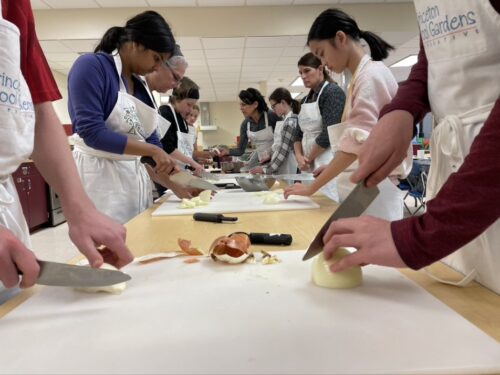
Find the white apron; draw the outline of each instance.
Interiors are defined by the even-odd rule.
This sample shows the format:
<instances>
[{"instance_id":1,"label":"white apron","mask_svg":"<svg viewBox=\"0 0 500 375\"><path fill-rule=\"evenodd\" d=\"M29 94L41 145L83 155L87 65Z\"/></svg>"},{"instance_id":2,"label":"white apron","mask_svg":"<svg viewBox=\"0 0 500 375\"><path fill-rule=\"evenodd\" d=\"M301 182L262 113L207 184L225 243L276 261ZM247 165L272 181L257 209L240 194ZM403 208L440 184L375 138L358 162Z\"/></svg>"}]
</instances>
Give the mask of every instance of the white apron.
<instances>
[{"instance_id":1,"label":"white apron","mask_svg":"<svg viewBox=\"0 0 500 375\"><path fill-rule=\"evenodd\" d=\"M153 104L154 108L158 114L160 114L158 121L157 135L160 140L164 137L168 130L169 130L171 123L163 117L161 115L157 104L147 83L147 81L144 77L140 77L141 80L143 84L147 89L148 90L146 90Z\"/></svg>"},{"instance_id":2,"label":"white apron","mask_svg":"<svg viewBox=\"0 0 500 375\"><path fill-rule=\"evenodd\" d=\"M403 196L401 190L387 177L378 184L380 193L377 197L366 210L362 215L370 215L390 221L399 220L403 218ZM334 152L338 151L340 142L347 125L346 119L348 119L352 109L352 92L359 74L372 59L366 54L360 62L353 75L349 87L341 123L332 125L328 127L328 132L331 145ZM349 166L349 167L339 174L337 181L340 202L343 202L355 186L350 180L351 173L358 168L358 162L357 160ZM369 133L362 129L360 136L364 138L368 137Z\"/></svg>"},{"instance_id":3,"label":"white apron","mask_svg":"<svg viewBox=\"0 0 500 375\"><path fill-rule=\"evenodd\" d=\"M428 15L419 17L419 25L424 46L428 61L428 91L431 108L437 124L433 130L431 138L431 166L427 184L427 199L434 198L450 175L458 170L469 152L472 143L482 127L500 93L498 82L500 82L500 38L498 37L500 28L500 16L491 5L489 0L442 0L436 5L434 1L424 0L415 0L417 15ZM443 259L444 263L467 275L460 286L473 279L500 294L500 220L496 220L485 232L462 248ZM448 20L453 26L453 30L441 29L436 26ZM456 14L456 19L450 18Z\"/></svg>"},{"instance_id":4,"label":"white apron","mask_svg":"<svg viewBox=\"0 0 500 375\"><path fill-rule=\"evenodd\" d=\"M290 151L287 157L280 166L275 174L293 174L297 173L297 162L293 150ZM276 122L274 134L274 139L272 149L273 154L272 159L275 157L275 153L277 153L281 147L283 136L282 132L285 121L291 116L292 116L292 112L289 112L285 117L283 121ZM291 183L294 181L287 181L287 183Z\"/></svg>"},{"instance_id":5,"label":"white apron","mask_svg":"<svg viewBox=\"0 0 500 375\"><path fill-rule=\"evenodd\" d=\"M96 206L98 210L121 223L125 223L149 207L152 203L152 183L146 170L140 161L138 156L112 153L94 149L86 145L81 137L74 135L75 145L73 155L85 190ZM147 105L127 92L121 76L122 66L121 59L118 53L114 50L113 55L120 83L120 89L115 106L105 122L106 126L111 130L139 141L145 141L157 128L162 119L155 109Z\"/></svg>"},{"instance_id":6,"label":"white apron","mask_svg":"<svg viewBox=\"0 0 500 375\"><path fill-rule=\"evenodd\" d=\"M184 155L189 158L193 158L194 146L195 141L196 137L196 133L194 127L188 126L186 122L185 124L188 129L188 133L181 132L179 124L177 119L176 112L172 105L170 104L168 105L172 111L176 124L177 130L176 132L178 141L177 142L177 149Z\"/></svg>"},{"instance_id":7,"label":"white apron","mask_svg":"<svg viewBox=\"0 0 500 375\"><path fill-rule=\"evenodd\" d=\"M301 109L299 115L298 114L300 128L303 133L302 146L304 155L308 155L316 143L315 140L322 131L323 124L319 104L319 99L323 90L329 83L326 80L321 89L315 102L301 104ZM329 198L338 202L339 198L337 187L336 178L335 178L322 187L319 191ZM313 160L312 170L314 170L321 166L329 164L334 157L330 147Z\"/></svg>"},{"instance_id":8,"label":"white apron","mask_svg":"<svg viewBox=\"0 0 500 375\"><path fill-rule=\"evenodd\" d=\"M249 159L249 161L245 167L246 169L250 169L256 166L263 161L270 160L272 153L272 147L274 139L273 131L272 127L268 123L268 116L267 112L263 112L264 117L265 121L265 128L254 132L250 131L250 121L247 122L247 136L249 140L255 146L256 150Z\"/></svg>"},{"instance_id":9,"label":"white apron","mask_svg":"<svg viewBox=\"0 0 500 375\"><path fill-rule=\"evenodd\" d=\"M0 224L10 230L26 247L31 248L28 228L11 174L16 171L20 164L31 156L33 150L34 140L35 114L29 89L20 69L20 33L18 27L3 19L1 0L0 2L0 61L0 70L3 74L3 80L0 86ZM11 291L6 292L0 281L0 304Z\"/></svg>"}]
</instances>

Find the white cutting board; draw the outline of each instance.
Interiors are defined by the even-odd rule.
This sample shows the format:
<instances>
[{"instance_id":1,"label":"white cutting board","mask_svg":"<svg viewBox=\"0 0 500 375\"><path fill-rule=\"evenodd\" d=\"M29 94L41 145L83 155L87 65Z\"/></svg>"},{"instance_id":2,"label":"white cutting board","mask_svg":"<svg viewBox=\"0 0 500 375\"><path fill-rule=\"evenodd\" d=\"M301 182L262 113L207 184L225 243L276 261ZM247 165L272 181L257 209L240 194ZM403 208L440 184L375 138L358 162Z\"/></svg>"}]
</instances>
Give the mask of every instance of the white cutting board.
<instances>
[{"instance_id":1,"label":"white cutting board","mask_svg":"<svg viewBox=\"0 0 500 375\"><path fill-rule=\"evenodd\" d=\"M133 277L122 295L87 294L64 288L45 288L0 320L0 373L104 373L137 374L160 373L264 374L279 373L311 374L316 373L347 374L463 374L500 372L500 344L395 270L373 266L364 267L364 285L352 290L334 290L315 287L310 280L310 262L301 262L302 252L277 253L282 262L274 265L251 264L231 265L216 263L207 257L195 264L183 264L183 258L170 259L147 265L130 265L125 270Z\"/></svg>"},{"instance_id":2,"label":"white cutting board","mask_svg":"<svg viewBox=\"0 0 500 375\"><path fill-rule=\"evenodd\" d=\"M255 212L293 210L314 209L320 208L319 204L315 203L311 198L302 196L292 196L285 200L282 194L279 202L275 204L263 204L264 196L258 195L254 192L246 192L240 189L221 190L214 196L209 205L188 209L179 208L181 200L175 196L173 194L153 212L151 216L186 215L191 215L197 212L218 213Z\"/></svg>"}]
</instances>

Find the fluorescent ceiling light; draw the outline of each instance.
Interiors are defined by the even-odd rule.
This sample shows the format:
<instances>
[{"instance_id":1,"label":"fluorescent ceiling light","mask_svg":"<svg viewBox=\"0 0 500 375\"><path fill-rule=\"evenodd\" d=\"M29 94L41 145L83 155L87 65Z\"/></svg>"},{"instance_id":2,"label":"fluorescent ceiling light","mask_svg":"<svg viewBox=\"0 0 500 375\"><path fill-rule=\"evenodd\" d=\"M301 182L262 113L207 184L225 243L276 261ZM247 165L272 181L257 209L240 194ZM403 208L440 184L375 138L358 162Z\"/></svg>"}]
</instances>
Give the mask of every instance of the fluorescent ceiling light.
<instances>
[{"instance_id":1,"label":"fluorescent ceiling light","mask_svg":"<svg viewBox=\"0 0 500 375\"><path fill-rule=\"evenodd\" d=\"M302 94L301 92L291 92L291 97L294 99L298 97L298 96Z\"/></svg>"},{"instance_id":2,"label":"fluorescent ceiling light","mask_svg":"<svg viewBox=\"0 0 500 375\"><path fill-rule=\"evenodd\" d=\"M412 66L417 63L418 57L417 55L409 55L403 59L391 65L390 67L407 67Z\"/></svg>"},{"instance_id":3,"label":"fluorescent ceiling light","mask_svg":"<svg viewBox=\"0 0 500 375\"><path fill-rule=\"evenodd\" d=\"M300 76L298 77L292 82L291 86L297 86L304 87L303 81L301 77Z\"/></svg>"}]
</instances>

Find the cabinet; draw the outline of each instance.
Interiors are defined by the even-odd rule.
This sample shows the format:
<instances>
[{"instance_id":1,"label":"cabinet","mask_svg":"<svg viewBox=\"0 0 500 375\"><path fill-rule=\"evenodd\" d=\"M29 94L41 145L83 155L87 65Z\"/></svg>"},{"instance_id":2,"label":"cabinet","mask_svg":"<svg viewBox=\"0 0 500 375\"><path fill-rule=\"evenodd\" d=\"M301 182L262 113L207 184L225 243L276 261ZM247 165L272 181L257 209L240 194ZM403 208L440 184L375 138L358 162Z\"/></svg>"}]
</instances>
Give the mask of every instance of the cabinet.
<instances>
[{"instance_id":1,"label":"cabinet","mask_svg":"<svg viewBox=\"0 0 500 375\"><path fill-rule=\"evenodd\" d=\"M49 216L48 210L47 185L41 174L33 163L26 162L22 164L12 175L19 196L23 211L29 227L30 231L48 222Z\"/></svg>"}]
</instances>

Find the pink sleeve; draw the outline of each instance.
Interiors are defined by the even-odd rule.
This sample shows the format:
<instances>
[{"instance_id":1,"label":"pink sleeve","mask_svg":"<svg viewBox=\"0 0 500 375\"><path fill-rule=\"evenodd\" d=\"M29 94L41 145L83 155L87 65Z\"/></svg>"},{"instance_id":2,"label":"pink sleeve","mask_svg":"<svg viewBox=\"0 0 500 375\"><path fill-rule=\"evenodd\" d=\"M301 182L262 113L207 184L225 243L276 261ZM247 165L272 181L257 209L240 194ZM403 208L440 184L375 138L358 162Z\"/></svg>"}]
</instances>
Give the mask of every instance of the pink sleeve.
<instances>
[{"instance_id":1,"label":"pink sleeve","mask_svg":"<svg viewBox=\"0 0 500 375\"><path fill-rule=\"evenodd\" d=\"M354 87L351 101L352 105L348 118L346 119L342 135L339 141L339 149L345 152L359 155L360 148L365 141L373 127L377 124L380 110L391 101L397 91L397 82L388 68L377 62L370 62L368 66L361 72Z\"/></svg>"}]
</instances>

